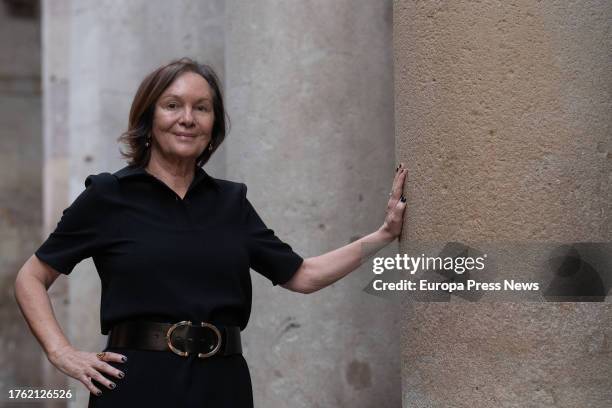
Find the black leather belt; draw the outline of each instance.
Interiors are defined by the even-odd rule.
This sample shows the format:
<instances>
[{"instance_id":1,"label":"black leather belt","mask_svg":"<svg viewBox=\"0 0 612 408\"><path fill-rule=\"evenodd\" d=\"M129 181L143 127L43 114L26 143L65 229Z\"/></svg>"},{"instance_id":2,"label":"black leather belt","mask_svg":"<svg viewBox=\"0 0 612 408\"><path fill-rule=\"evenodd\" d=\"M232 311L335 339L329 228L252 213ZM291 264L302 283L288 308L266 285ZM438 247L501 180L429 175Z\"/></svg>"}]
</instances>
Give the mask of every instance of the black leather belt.
<instances>
[{"instance_id":1,"label":"black leather belt","mask_svg":"<svg viewBox=\"0 0 612 408\"><path fill-rule=\"evenodd\" d=\"M236 326L217 326L203 322L193 324L189 321L182 321L175 324L145 321L128 321L115 325L112 329L108 338L108 347L129 348L158 351L171 351L180 356L187 356L191 353L197 353L198 357L203 358L215 356L224 356L242 353L240 334L240 328Z\"/></svg>"}]
</instances>

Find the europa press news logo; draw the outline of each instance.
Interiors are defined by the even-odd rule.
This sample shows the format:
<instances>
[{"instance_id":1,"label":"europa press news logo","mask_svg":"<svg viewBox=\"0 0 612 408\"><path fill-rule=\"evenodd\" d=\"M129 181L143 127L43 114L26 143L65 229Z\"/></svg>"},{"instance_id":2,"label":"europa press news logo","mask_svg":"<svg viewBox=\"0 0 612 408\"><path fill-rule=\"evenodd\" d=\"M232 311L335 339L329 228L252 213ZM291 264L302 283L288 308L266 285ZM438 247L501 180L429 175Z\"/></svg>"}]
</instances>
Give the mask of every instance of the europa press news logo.
<instances>
[{"instance_id":1,"label":"europa press news logo","mask_svg":"<svg viewBox=\"0 0 612 408\"><path fill-rule=\"evenodd\" d=\"M422 255L418 256L396 255L392 257L374 259L372 271L377 275L363 291L373 295L387 297L393 292L384 288L408 290L412 299L423 301L449 301L452 294L468 301L477 301L481 299L485 291L500 291L533 292L518 299L557 302L603 302L612 286L612 243L577 243L565 244L525 242L481 245L487 248L486 253L476 247L456 242L446 243L433 257ZM419 271L424 280L404 279L407 275L411 277ZM524 268L529 263L537 267ZM514 278L522 275L523 281Z\"/></svg>"}]
</instances>

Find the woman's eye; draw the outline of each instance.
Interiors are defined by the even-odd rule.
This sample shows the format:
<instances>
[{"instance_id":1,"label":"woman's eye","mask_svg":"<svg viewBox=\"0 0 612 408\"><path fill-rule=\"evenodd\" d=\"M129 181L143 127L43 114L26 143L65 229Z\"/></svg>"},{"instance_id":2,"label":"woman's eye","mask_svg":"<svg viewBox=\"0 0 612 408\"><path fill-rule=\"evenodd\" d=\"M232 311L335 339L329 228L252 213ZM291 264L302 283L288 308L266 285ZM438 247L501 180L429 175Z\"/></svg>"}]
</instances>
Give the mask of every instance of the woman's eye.
<instances>
[{"instance_id":1,"label":"woman's eye","mask_svg":"<svg viewBox=\"0 0 612 408\"><path fill-rule=\"evenodd\" d=\"M177 106L176 103L170 103L166 106L171 109L177 108L175 107Z\"/></svg>"},{"instance_id":2,"label":"woman's eye","mask_svg":"<svg viewBox=\"0 0 612 408\"><path fill-rule=\"evenodd\" d=\"M208 107L206 106L200 106L197 108L201 111L208 111Z\"/></svg>"}]
</instances>

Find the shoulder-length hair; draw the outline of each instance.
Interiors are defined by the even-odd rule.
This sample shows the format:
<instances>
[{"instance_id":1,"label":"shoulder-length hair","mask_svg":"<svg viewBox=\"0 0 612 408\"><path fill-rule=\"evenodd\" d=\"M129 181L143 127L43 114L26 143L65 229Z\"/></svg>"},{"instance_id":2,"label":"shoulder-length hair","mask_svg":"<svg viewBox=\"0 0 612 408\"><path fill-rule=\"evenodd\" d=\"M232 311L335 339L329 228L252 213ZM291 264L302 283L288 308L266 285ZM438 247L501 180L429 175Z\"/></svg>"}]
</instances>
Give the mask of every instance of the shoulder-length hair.
<instances>
[{"instance_id":1,"label":"shoulder-length hair","mask_svg":"<svg viewBox=\"0 0 612 408\"><path fill-rule=\"evenodd\" d=\"M210 66L199 63L189 58L181 58L158 68L146 76L140 85L133 99L130 111L128 129L117 139L127 147L127 151L120 150L121 155L128 160L128 164L144 167L148 164L151 149L146 147L145 143L152 137L152 127L156 101L177 77L186 72L193 72L202 76L208 83L212 92L213 101L214 121L211 140L212 150L206 148L196 160L196 165L200 167L204 165L224 140L226 135L226 128L229 129L229 118L225 112L222 93L218 76Z\"/></svg>"}]
</instances>

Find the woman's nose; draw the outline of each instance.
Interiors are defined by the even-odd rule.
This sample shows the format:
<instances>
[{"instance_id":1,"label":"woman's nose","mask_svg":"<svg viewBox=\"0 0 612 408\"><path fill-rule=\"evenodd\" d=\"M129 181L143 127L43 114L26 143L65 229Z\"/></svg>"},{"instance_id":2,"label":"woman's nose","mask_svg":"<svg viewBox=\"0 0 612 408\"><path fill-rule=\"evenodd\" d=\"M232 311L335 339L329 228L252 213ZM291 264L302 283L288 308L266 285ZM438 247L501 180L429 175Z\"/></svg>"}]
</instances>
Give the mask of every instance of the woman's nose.
<instances>
[{"instance_id":1,"label":"woman's nose","mask_svg":"<svg viewBox=\"0 0 612 408\"><path fill-rule=\"evenodd\" d=\"M193 125L194 121L192 113L191 108L185 108L181 117L181 124L188 126Z\"/></svg>"}]
</instances>

